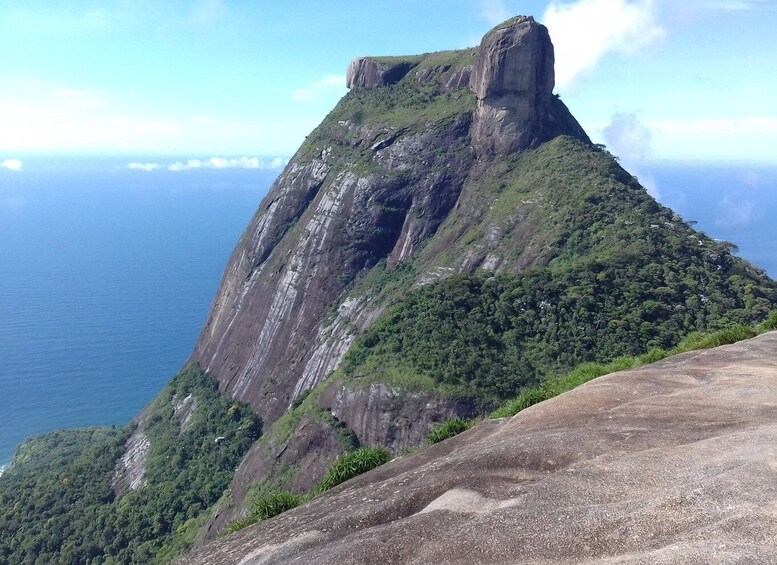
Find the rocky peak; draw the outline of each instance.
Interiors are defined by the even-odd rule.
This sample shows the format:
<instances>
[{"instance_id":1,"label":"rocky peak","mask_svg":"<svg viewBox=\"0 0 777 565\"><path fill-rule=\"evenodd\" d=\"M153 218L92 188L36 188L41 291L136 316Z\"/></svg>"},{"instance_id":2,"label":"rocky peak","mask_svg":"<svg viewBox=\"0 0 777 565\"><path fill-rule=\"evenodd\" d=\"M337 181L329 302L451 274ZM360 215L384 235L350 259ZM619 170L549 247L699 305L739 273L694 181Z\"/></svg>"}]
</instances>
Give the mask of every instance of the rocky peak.
<instances>
[{"instance_id":1,"label":"rocky peak","mask_svg":"<svg viewBox=\"0 0 777 565\"><path fill-rule=\"evenodd\" d=\"M475 53L470 85L477 98L477 106L473 128L473 145L479 155L503 155L533 147L560 134L566 134L588 141L586 134L553 93L555 81L554 70L554 51L547 28L530 17L518 16L499 25L485 35Z\"/></svg>"},{"instance_id":2,"label":"rocky peak","mask_svg":"<svg viewBox=\"0 0 777 565\"><path fill-rule=\"evenodd\" d=\"M471 78L470 85L479 100L491 99L512 94L518 95L537 94L541 96L550 96L554 87L554 52L547 29L532 18L519 16L508 21L493 29L484 36L475 54L475 62Z\"/></svg>"}]
</instances>

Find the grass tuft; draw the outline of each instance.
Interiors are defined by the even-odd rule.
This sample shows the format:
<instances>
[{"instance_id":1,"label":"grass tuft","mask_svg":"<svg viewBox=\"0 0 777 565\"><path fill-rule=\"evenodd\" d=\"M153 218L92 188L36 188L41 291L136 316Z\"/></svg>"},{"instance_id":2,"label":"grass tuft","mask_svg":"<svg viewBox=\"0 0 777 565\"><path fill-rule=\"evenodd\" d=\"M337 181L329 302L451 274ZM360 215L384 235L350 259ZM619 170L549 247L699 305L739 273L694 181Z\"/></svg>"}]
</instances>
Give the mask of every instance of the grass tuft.
<instances>
[{"instance_id":1,"label":"grass tuft","mask_svg":"<svg viewBox=\"0 0 777 565\"><path fill-rule=\"evenodd\" d=\"M459 434L467 430L471 427L472 423L459 418L452 418L440 424L435 425L432 430L427 436L427 441L431 444L435 444Z\"/></svg>"},{"instance_id":2,"label":"grass tuft","mask_svg":"<svg viewBox=\"0 0 777 565\"><path fill-rule=\"evenodd\" d=\"M336 486L354 477L377 467L387 462L391 459L390 452L385 448L380 446L370 448L364 447L343 455L336 460L321 480L314 491L314 494L319 494Z\"/></svg>"},{"instance_id":3,"label":"grass tuft","mask_svg":"<svg viewBox=\"0 0 777 565\"><path fill-rule=\"evenodd\" d=\"M306 495L302 495L287 491L278 491L270 494L255 501L254 506L251 512L246 518L232 522L224 533L231 534L260 521L268 519L292 509L306 501L308 497Z\"/></svg>"},{"instance_id":4,"label":"grass tuft","mask_svg":"<svg viewBox=\"0 0 777 565\"><path fill-rule=\"evenodd\" d=\"M677 346L670 350L655 348L640 356L626 356L620 357L607 364L591 363L582 364L562 377L553 376L545 379L537 386L524 389L518 396L506 402L489 416L493 419L510 417L533 405L573 389L595 378L615 372L634 368L661 360L669 356L685 352L707 349L738 342L777 328L777 311L765 321L753 328L740 324L736 324L727 329L713 333L694 332L686 336Z\"/></svg>"}]
</instances>

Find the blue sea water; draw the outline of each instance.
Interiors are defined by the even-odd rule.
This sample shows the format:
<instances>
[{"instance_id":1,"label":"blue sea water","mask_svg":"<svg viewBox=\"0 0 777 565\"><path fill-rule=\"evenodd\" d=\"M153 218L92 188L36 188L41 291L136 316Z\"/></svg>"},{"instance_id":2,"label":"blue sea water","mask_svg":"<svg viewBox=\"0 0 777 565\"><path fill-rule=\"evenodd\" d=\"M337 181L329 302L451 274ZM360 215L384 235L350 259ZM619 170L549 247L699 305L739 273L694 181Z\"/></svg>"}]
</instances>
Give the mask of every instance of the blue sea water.
<instances>
[{"instance_id":1,"label":"blue sea water","mask_svg":"<svg viewBox=\"0 0 777 565\"><path fill-rule=\"evenodd\" d=\"M9 461L15 446L27 436L57 428L127 423L162 387L185 362L195 342L230 253L277 172L257 169L129 170L126 163L143 159L29 159L25 159L22 172L0 168L0 464ZM686 165L664 165L651 167L645 179L657 187L660 199L709 235L737 243L741 255L777 277L777 222L773 221L777 207L777 167Z\"/></svg>"},{"instance_id":2,"label":"blue sea water","mask_svg":"<svg viewBox=\"0 0 777 565\"><path fill-rule=\"evenodd\" d=\"M773 278L777 278L777 165L731 164L697 164L672 164L656 165L650 168L647 177L639 178L645 184L655 184L658 192L658 200L678 213L686 221L697 221L696 229L705 232L708 236L733 243L739 248L738 255L764 270Z\"/></svg>"},{"instance_id":3,"label":"blue sea water","mask_svg":"<svg viewBox=\"0 0 777 565\"><path fill-rule=\"evenodd\" d=\"M230 252L278 171L254 169L199 169L176 172L129 170L128 159L26 159L21 172L0 168L0 464L8 462L16 445L29 435L58 428L127 423L150 401L186 361L205 318Z\"/></svg>"}]
</instances>

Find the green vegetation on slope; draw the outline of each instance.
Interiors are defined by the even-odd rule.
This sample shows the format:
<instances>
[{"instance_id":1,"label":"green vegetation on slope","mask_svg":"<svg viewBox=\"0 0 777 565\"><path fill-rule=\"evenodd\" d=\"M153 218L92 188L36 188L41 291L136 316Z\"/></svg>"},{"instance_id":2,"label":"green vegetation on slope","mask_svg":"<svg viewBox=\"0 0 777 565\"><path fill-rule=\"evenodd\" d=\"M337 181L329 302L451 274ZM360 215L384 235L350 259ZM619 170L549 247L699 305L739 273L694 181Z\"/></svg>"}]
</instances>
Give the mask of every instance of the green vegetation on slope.
<instances>
[{"instance_id":1,"label":"green vegetation on slope","mask_svg":"<svg viewBox=\"0 0 777 565\"><path fill-rule=\"evenodd\" d=\"M676 354L703 349L708 349L734 343L754 337L759 334L777 329L777 310L768 319L754 327L737 324L723 330L711 333L694 332L685 337L679 344L670 350L656 348L641 356L626 356L620 357L606 364L594 363L584 363L561 377L553 375L547 377L536 386L524 389L517 397L508 401L491 414L491 418L510 417L533 405L573 389L593 379L611 373L635 368L648 363L653 363Z\"/></svg>"},{"instance_id":2,"label":"green vegetation on slope","mask_svg":"<svg viewBox=\"0 0 777 565\"><path fill-rule=\"evenodd\" d=\"M306 139L300 149L299 156L317 154L325 148L335 148L336 156L346 162L361 162L366 166L370 165L373 152L369 148L363 152L354 149L365 129L374 126L407 133L425 128L430 124L447 124L459 115L471 113L475 108L475 96L467 87L444 93L435 81L420 82L415 79L415 68L396 84L370 89L355 89L348 92L323 121ZM418 69L448 66L455 68L472 61L472 50L457 51L434 53L419 59ZM382 61L404 62L404 58L378 58ZM408 59L408 63L417 63Z\"/></svg>"},{"instance_id":3,"label":"green vegetation on slope","mask_svg":"<svg viewBox=\"0 0 777 565\"><path fill-rule=\"evenodd\" d=\"M484 412L552 373L562 371L588 361L604 362L622 355L637 355L656 347L670 348L691 331L721 328L735 322L751 323L764 317L775 297L774 285L750 283L751 302L742 299L739 289L741 275L709 268L693 262L691 257L679 256L680 267L663 266L648 254L623 265L614 259L610 264L582 262L560 269L533 269L521 274L460 274L415 290L395 304L352 346L342 364L345 376L362 377L362 382L397 382L396 375L415 374L417 383L432 383L443 394L474 398ZM672 277L675 272L685 273L684 277ZM676 299L667 302L669 293Z\"/></svg>"},{"instance_id":4,"label":"green vegetation on slope","mask_svg":"<svg viewBox=\"0 0 777 565\"><path fill-rule=\"evenodd\" d=\"M63 431L32 438L20 447L8 470L0 479L0 563L165 563L192 543L203 519L203 512L217 500L231 479L235 466L260 433L260 423L245 405L232 402L219 395L214 382L195 366L189 366L177 375L145 412L147 424L143 430L151 443L146 469L147 484L139 490L117 495L113 486L115 471L133 428ZM179 402L190 394L197 400L194 416L183 431L174 412L173 398Z\"/></svg>"},{"instance_id":5,"label":"green vegetation on slope","mask_svg":"<svg viewBox=\"0 0 777 565\"><path fill-rule=\"evenodd\" d=\"M432 430L427 436L427 441L431 444L438 443L455 436L469 429L474 423L458 418L452 418L444 422L436 425L435 425Z\"/></svg>"},{"instance_id":6,"label":"green vegetation on slope","mask_svg":"<svg viewBox=\"0 0 777 565\"><path fill-rule=\"evenodd\" d=\"M266 489L266 481L256 485L261 489L262 495L249 496L250 504L248 515L244 518L234 521L227 527L225 534L230 534L249 526L259 521L268 519L287 511L350 479L373 469L390 461L392 455L385 447L364 447L349 451L340 456L332 465L316 487L309 494L299 494L284 490Z\"/></svg>"},{"instance_id":7,"label":"green vegetation on slope","mask_svg":"<svg viewBox=\"0 0 777 565\"><path fill-rule=\"evenodd\" d=\"M387 462L391 459L391 455L387 449L378 445L377 447L363 447L340 456L330 468L321 480L314 491L315 495L335 487L354 477L364 473L381 465Z\"/></svg>"},{"instance_id":8,"label":"green vegetation on slope","mask_svg":"<svg viewBox=\"0 0 777 565\"><path fill-rule=\"evenodd\" d=\"M400 295L350 349L341 367L344 376L366 384L379 382L406 387L427 388L445 396L472 399L483 414L540 380L586 362L607 362L619 356L638 355L654 348L672 349L689 332L716 330L737 323L749 324L766 316L777 303L777 285L758 269L731 255L733 245L712 241L650 198L634 179L606 152L569 138L560 137L536 149L495 162L483 170L462 201L425 248L415 266L421 272L425 266L448 268L460 266L462 259L481 252L498 258L516 270L495 274L486 271L456 275Z\"/></svg>"}]
</instances>

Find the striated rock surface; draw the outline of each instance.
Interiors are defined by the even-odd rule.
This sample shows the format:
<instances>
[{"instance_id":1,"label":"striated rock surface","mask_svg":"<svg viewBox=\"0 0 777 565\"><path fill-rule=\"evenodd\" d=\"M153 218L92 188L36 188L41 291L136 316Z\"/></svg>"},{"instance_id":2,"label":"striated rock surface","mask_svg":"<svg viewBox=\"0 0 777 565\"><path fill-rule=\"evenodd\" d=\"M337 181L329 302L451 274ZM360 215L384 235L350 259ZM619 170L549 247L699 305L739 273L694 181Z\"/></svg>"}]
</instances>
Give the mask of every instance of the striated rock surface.
<instances>
[{"instance_id":1,"label":"striated rock surface","mask_svg":"<svg viewBox=\"0 0 777 565\"><path fill-rule=\"evenodd\" d=\"M680 355L643 368L609 375L522 412L509 420L484 422L468 432L413 455L403 457L337 487L301 507L217 541L180 560L186 564L390 563L595 563L651 564L690 563L777 563L777 486L775 464L777 460L777 331L729 346Z\"/></svg>"},{"instance_id":2,"label":"striated rock surface","mask_svg":"<svg viewBox=\"0 0 777 565\"><path fill-rule=\"evenodd\" d=\"M116 494L120 495L129 491L136 491L144 486L146 479L145 475L146 469L146 463L151 445L146 435L140 430L136 430L127 441L125 445L125 452L122 456L118 464L113 478L112 485Z\"/></svg>"}]
</instances>

